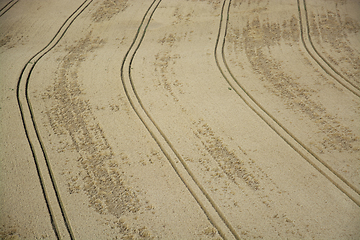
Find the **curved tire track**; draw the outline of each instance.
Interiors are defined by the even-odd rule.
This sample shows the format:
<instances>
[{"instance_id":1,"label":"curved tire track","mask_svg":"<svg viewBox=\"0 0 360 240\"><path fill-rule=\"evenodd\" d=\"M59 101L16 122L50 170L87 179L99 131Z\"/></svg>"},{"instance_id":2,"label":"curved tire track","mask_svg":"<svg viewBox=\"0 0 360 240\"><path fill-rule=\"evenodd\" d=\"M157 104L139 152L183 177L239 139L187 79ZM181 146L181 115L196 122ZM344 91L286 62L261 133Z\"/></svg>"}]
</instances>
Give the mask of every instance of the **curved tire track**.
<instances>
[{"instance_id":1,"label":"curved tire track","mask_svg":"<svg viewBox=\"0 0 360 240\"><path fill-rule=\"evenodd\" d=\"M132 43L124 57L121 67L121 79L125 93L131 106L138 117L168 160L174 170L184 184L197 202L215 228L217 229L221 237L225 239L240 239L239 236L211 197L202 186L196 178L178 152L174 148L169 140L144 107L140 98L135 88L131 74L131 65L145 35L148 26L154 13L162 0L154 0L144 16Z\"/></svg>"},{"instance_id":2,"label":"curved tire track","mask_svg":"<svg viewBox=\"0 0 360 240\"><path fill-rule=\"evenodd\" d=\"M75 239L72 229L63 204L61 198L51 166L50 162L40 135L36 122L32 106L29 95L29 86L31 74L39 60L56 46L74 21L89 5L94 0L85 0L66 20L49 43L41 50L34 55L23 68L18 80L16 95L22 121L27 140L32 154L37 173L41 186L45 201L47 206L51 221L56 237L60 239L65 236L71 239Z\"/></svg>"},{"instance_id":3,"label":"curved tire track","mask_svg":"<svg viewBox=\"0 0 360 240\"><path fill-rule=\"evenodd\" d=\"M226 61L224 52L227 30L231 0L224 0L221 15L219 29L214 52L215 61L221 73L226 81L244 102L275 132L292 148L310 164L331 182L341 191L345 194L355 203L360 207L360 190L348 181L312 151L308 148L286 128L258 102L254 98L239 82L231 72ZM219 44L221 38L223 43ZM227 18L224 20L224 15Z\"/></svg>"},{"instance_id":4,"label":"curved tire track","mask_svg":"<svg viewBox=\"0 0 360 240\"><path fill-rule=\"evenodd\" d=\"M306 51L317 64L330 76L338 82L344 87L357 96L360 97L360 88L355 85L342 74L338 71L318 52L313 43L311 37L310 28L308 19L308 15L306 5L306 0L297 0L298 9L301 34L301 40L303 44Z\"/></svg>"},{"instance_id":5,"label":"curved tire track","mask_svg":"<svg viewBox=\"0 0 360 240\"><path fill-rule=\"evenodd\" d=\"M2 16L16 4L19 0L12 0L8 2L4 7L0 9L0 17Z\"/></svg>"}]
</instances>

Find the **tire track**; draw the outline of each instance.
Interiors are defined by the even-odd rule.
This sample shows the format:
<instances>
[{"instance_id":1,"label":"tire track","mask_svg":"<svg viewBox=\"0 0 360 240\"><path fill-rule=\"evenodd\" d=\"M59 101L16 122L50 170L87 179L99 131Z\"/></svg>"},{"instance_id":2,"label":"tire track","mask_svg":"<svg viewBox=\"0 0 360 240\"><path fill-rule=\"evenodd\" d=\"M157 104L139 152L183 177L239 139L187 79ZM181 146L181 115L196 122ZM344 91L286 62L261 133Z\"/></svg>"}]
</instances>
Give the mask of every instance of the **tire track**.
<instances>
[{"instance_id":1,"label":"tire track","mask_svg":"<svg viewBox=\"0 0 360 240\"><path fill-rule=\"evenodd\" d=\"M131 45L125 55L121 67L121 79L125 93L131 106L138 117L168 160L174 170L184 184L202 209L212 224L218 231L221 237L225 239L240 239L239 236L211 197L202 186L191 171L182 157L175 149L160 128L153 119L143 105L141 100L135 88L131 74L131 66L134 58L143 40L148 26L154 13L161 2L161 0L154 0L144 15L136 34Z\"/></svg>"},{"instance_id":2,"label":"tire track","mask_svg":"<svg viewBox=\"0 0 360 240\"><path fill-rule=\"evenodd\" d=\"M355 85L348 79L342 74L338 71L321 55L315 47L312 41L311 36L307 10L306 5L306 0L297 0L298 9L299 15L299 19L301 34L301 39L306 51L317 64L330 76L347 89L360 98L360 88Z\"/></svg>"},{"instance_id":3,"label":"tire track","mask_svg":"<svg viewBox=\"0 0 360 240\"><path fill-rule=\"evenodd\" d=\"M72 239L75 239L69 220L66 214L65 208L61 200L60 195L47 153L43 143L38 129L28 91L31 74L39 60L56 46L74 21L89 5L94 0L85 0L67 19L62 25L53 38L45 47L34 55L23 68L18 80L17 87L16 96L25 133L33 158L44 197L48 210L52 226L57 239L64 237Z\"/></svg>"},{"instance_id":4,"label":"tire track","mask_svg":"<svg viewBox=\"0 0 360 240\"><path fill-rule=\"evenodd\" d=\"M12 0L8 2L4 7L0 9L0 17L2 16L16 4L19 0Z\"/></svg>"},{"instance_id":5,"label":"tire track","mask_svg":"<svg viewBox=\"0 0 360 240\"><path fill-rule=\"evenodd\" d=\"M215 60L218 67L225 80L245 103L275 132L292 148L309 163L346 195L355 203L360 207L360 190L358 189L330 166L312 151L308 148L286 128L258 102L254 98L239 82L231 72L226 61L224 51L229 17L229 13L231 4L231 0L224 0L220 19L219 30L215 46L214 53ZM221 38L223 43L219 44ZM224 15L227 18L224 20Z\"/></svg>"}]
</instances>

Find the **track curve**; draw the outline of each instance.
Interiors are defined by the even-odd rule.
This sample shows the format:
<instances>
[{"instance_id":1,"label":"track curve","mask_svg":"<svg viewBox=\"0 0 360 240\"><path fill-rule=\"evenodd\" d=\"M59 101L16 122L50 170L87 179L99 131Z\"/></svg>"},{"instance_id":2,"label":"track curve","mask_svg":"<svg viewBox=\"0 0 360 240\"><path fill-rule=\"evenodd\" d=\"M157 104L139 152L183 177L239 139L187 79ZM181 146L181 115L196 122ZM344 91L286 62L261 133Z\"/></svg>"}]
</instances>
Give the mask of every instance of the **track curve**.
<instances>
[{"instance_id":1,"label":"track curve","mask_svg":"<svg viewBox=\"0 0 360 240\"><path fill-rule=\"evenodd\" d=\"M312 41L310 29L309 24L308 14L306 4L306 0L297 0L298 9L301 34L301 39L304 47L306 51L317 64L330 76L338 82L345 88L360 98L360 88L354 84L340 72L333 67L319 52L314 45Z\"/></svg>"},{"instance_id":2,"label":"track curve","mask_svg":"<svg viewBox=\"0 0 360 240\"><path fill-rule=\"evenodd\" d=\"M10 124L4 133L4 146L15 146L5 150L3 160L14 157L15 161L4 161L7 181L5 198L8 215L25 226L14 234L39 238L47 234L56 239L127 238L145 239L156 238L204 239L311 238L322 235L330 239L358 236L356 221L360 209L357 203L358 194L315 157L322 159L358 188L357 179L348 169L357 165L353 159L360 142L347 142L334 150L330 147L349 136L359 135L351 121L357 98L324 73L305 50L301 42L297 5L295 1L279 6L282 0L249 2L225 0L221 1L186 1L182 2L161 0L134 1L120 0L94 0L84 13L74 11L84 0L61 3L68 10L49 24L24 24L32 15L37 23L52 16L37 17L55 5L46 6L39 0L33 9L42 6L41 11L23 16L17 23L27 30L4 24L13 40L22 34L51 28L45 40L31 35L14 48L11 42L3 48L3 59L9 58L5 65L11 74L1 73L6 84L2 91L13 97L13 103L0 106ZM350 115L336 117L338 104L331 105L342 97L348 97L339 103L350 104L340 112ZM25 232L36 217L46 224L33 227L34 234ZM349 134L334 140L331 134L344 134L343 127L349 127ZM35 209L16 211L19 206L41 206ZM22 2L10 11L27 11ZM0 224L11 230L14 220ZM294 99L281 95L281 90L288 91ZM1 18L12 24L17 18L6 19L10 14ZM19 57L29 62L14 64ZM36 190L36 194L29 194L29 185ZM353 152L344 149L341 155L337 150L353 147ZM20 200L12 206L11 201L15 198ZM309 115L321 112L315 119ZM328 146L320 141L329 139ZM275 84L284 84L282 88L276 88ZM20 56L29 50L25 59ZM20 186L24 179L32 179ZM319 122L328 113L329 118ZM302 107L290 103L303 103Z\"/></svg>"},{"instance_id":3,"label":"track curve","mask_svg":"<svg viewBox=\"0 0 360 240\"><path fill-rule=\"evenodd\" d=\"M60 239L65 236L67 236L71 239L75 239L65 208L61 200L61 198L47 153L38 130L38 128L29 96L29 87L31 75L40 59L53 49L59 42L74 21L90 4L93 0L86 0L72 13L62 25L53 38L46 46L32 57L29 60L22 70L17 83L16 97L26 137L30 148L37 171L38 176L49 213L54 231L57 238Z\"/></svg>"},{"instance_id":4,"label":"track curve","mask_svg":"<svg viewBox=\"0 0 360 240\"><path fill-rule=\"evenodd\" d=\"M133 109L152 137L158 145L170 163L176 173L190 192L221 236L225 239L240 239L235 230L227 220L225 216L196 178L180 155L175 149L160 128L154 121L149 113L144 107L138 94L134 86L131 74L131 65L136 53L140 46L152 17L161 0L154 0L147 12L146 12L132 43L123 60L121 67L121 80L128 99Z\"/></svg>"},{"instance_id":5,"label":"track curve","mask_svg":"<svg viewBox=\"0 0 360 240\"><path fill-rule=\"evenodd\" d=\"M225 0L223 3L219 30L215 47L214 54L215 60L219 70L227 82L235 91L244 102L275 132L292 148L340 190L345 194L355 203L360 207L360 190L342 176L303 143L286 128L257 101L239 82L232 73L226 61L224 52L228 21L230 16L229 15L231 0ZM223 43L219 44L220 40Z\"/></svg>"}]
</instances>

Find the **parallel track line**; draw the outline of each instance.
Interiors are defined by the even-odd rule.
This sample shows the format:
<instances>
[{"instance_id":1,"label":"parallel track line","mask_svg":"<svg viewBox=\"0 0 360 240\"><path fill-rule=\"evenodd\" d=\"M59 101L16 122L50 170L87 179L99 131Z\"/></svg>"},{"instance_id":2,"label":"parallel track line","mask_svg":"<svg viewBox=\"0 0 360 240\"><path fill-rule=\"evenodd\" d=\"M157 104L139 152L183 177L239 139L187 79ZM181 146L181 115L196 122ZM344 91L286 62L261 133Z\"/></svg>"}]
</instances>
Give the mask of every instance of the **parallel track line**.
<instances>
[{"instance_id":1,"label":"parallel track line","mask_svg":"<svg viewBox=\"0 0 360 240\"><path fill-rule=\"evenodd\" d=\"M310 32L310 28L308 19L308 15L306 5L306 1L304 0L297 0L299 16L300 27L301 33L301 40L306 51L311 57L320 67L322 69L330 76L334 79L340 84L354 94L360 98L360 88L355 85L342 74L338 71L321 55L315 47L312 41Z\"/></svg>"},{"instance_id":2,"label":"parallel track line","mask_svg":"<svg viewBox=\"0 0 360 240\"><path fill-rule=\"evenodd\" d=\"M39 60L56 46L65 34L71 25L75 20L89 5L94 0L85 0L67 19L62 25L50 42L41 50L34 55L22 69L17 85L16 95L21 117L27 140L31 150L39 179L51 220L54 231L57 238L61 240L61 235L69 235L70 239L75 239L73 232L62 201L60 195L47 153L38 129L35 118L29 95L29 86L31 74ZM67 234L63 232L60 232L57 221L63 221L66 228ZM47 175L45 176L42 172L40 165L46 166ZM59 208L60 213L56 214L54 212L54 208ZM62 220L57 218L56 215L61 215ZM51 199L56 199L54 204ZM49 187L45 185L51 185L51 191ZM24 106L23 101L27 104Z\"/></svg>"},{"instance_id":3,"label":"parallel track line","mask_svg":"<svg viewBox=\"0 0 360 240\"><path fill-rule=\"evenodd\" d=\"M211 197L193 174L179 153L175 149L169 140L159 127L155 122L143 105L141 100L135 88L131 74L131 65L138 49L140 46L152 17L161 0L154 0L153 2L145 14L132 43L123 60L121 67L121 78L124 90L131 106L138 117L159 147L180 179L192 195L210 221L217 230L222 238L227 239L240 239L240 238L234 229Z\"/></svg>"},{"instance_id":4,"label":"parallel track line","mask_svg":"<svg viewBox=\"0 0 360 240\"><path fill-rule=\"evenodd\" d=\"M260 118L293 149L332 183L341 191L345 194L355 203L360 207L360 191L324 161L308 148L286 128L257 101L239 82L231 72L226 61L224 51L227 31L227 27L230 15L229 13L231 4L231 0L224 0L224 5L228 5L226 13L224 8L222 12L219 31L214 52L215 61L220 71L224 78L237 94ZM227 18L225 22L223 20L223 15L226 14ZM219 45L220 38L222 38L221 48ZM219 60L219 51L220 55L222 63Z\"/></svg>"},{"instance_id":5,"label":"parallel track line","mask_svg":"<svg viewBox=\"0 0 360 240\"><path fill-rule=\"evenodd\" d=\"M8 2L4 7L0 9L0 17L2 16L16 4L19 0L12 0Z\"/></svg>"}]
</instances>

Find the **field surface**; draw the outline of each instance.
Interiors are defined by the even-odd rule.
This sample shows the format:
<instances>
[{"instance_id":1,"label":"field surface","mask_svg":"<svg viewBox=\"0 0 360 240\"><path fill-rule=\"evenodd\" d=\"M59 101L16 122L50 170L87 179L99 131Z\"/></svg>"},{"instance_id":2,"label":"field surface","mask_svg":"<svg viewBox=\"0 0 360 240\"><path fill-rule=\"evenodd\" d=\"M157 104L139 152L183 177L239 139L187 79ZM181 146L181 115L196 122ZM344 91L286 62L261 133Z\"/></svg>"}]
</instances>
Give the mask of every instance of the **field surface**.
<instances>
[{"instance_id":1,"label":"field surface","mask_svg":"<svg viewBox=\"0 0 360 240\"><path fill-rule=\"evenodd\" d=\"M354 0L83 0L0 0L0 239L360 239L360 1Z\"/></svg>"}]
</instances>

